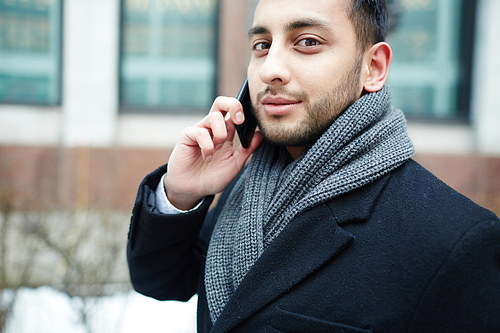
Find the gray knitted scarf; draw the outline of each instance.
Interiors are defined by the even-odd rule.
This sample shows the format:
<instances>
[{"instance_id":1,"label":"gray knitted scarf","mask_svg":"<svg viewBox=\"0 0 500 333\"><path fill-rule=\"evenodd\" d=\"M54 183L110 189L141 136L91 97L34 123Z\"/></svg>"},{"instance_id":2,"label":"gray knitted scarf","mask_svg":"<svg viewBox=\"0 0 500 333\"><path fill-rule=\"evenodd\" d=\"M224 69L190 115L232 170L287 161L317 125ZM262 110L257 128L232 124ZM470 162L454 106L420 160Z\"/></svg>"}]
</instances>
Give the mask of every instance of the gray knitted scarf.
<instances>
[{"instance_id":1,"label":"gray knitted scarf","mask_svg":"<svg viewBox=\"0 0 500 333\"><path fill-rule=\"evenodd\" d=\"M229 299L247 273L269 245L295 216L312 207L371 182L398 167L413 156L414 148L407 134L405 117L401 111L391 106L392 96L390 88L386 86L378 92L365 95L356 102L337 118L327 131L299 158L292 162L284 147L264 141L253 155L245 172L240 178L231 192L217 222L209 245L205 275L205 282L208 304L212 321L215 322Z\"/></svg>"}]
</instances>

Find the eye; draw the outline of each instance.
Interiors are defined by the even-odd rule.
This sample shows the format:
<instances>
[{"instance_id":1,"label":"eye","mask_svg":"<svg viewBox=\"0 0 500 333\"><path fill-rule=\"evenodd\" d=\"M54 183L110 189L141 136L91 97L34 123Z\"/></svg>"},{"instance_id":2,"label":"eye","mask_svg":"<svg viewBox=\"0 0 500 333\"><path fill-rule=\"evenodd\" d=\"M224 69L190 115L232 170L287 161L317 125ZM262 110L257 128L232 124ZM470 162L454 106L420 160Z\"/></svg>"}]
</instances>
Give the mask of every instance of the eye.
<instances>
[{"instance_id":1,"label":"eye","mask_svg":"<svg viewBox=\"0 0 500 333\"><path fill-rule=\"evenodd\" d=\"M305 38L303 39L298 41L297 44L298 46L303 47L313 47L321 45L322 43L316 39L312 38Z\"/></svg>"},{"instance_id":2,"label":"eye","mask_svg":"<svg viewBox=\"0 0 500 333\"><path fill-rule=\"evenodd\" d=\"M253 45L253 50L256 51L264 51L269 49L271 45L269 42L258 42Z\"/></svg>"}]
</instances>

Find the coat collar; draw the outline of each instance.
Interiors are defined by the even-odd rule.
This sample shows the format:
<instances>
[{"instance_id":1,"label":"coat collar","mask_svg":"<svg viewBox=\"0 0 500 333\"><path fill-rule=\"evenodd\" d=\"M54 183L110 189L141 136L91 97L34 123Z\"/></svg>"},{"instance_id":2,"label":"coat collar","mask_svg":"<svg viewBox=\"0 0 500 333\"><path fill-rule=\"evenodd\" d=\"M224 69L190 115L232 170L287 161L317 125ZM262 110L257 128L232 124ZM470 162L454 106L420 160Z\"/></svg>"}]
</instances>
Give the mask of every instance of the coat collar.
<instances>
[{"instance_id":1,"label":"coat collar","mask_svg":"<svg viewBox=\"0 0 500 333\"><path fill-rule=\"evenodd\" d=\"M349 232L341 228L343 224L356 222L360 223L368 219L379 196L391 176L387 175L372 183L307 211L295 218L268 247L247 274L226 305L218 319L214 324L212 332L227 332L294 287L328 262L341 254L343 250L353 242L355 236ZM254 297L257 289L259 297Z\"/></svg>"},{"instance_id":2,"label":"coat collar","mask_svg":"<svg viewBox=\"0 0 500 333\"><path fill-rule=\"evenodd\" d=\"M352 223L365 221L370 217L377 201L388 182L392 174L388 174L375 181L362 187L332 200L327 203L338 224L342 225L346 223Z\"/></svg>"}]
</instances>

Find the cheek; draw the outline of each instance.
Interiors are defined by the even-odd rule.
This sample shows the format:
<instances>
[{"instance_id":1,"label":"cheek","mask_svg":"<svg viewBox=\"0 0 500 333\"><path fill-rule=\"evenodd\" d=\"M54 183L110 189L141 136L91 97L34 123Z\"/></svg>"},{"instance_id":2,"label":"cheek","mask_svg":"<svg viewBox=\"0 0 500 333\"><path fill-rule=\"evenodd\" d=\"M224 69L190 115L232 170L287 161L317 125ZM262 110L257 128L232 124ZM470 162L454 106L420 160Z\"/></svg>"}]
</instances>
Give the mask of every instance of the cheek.
<instances>
[{"instance_id":1,"label":"cheek","mask_svg":"<svg viewBox=\"0 0 500 333\"><path fill-rule=\"evenodd\" d=\"M247 69L247 75L249 78L250 79L252 77L258 77L260 68L262 64L262 61L261 61L253 56L252 56L249 62Z\"/></svg>"},{"instance_id":2,"label":"cheek","mask_svg":"<svg viewBox=\"0 0 500 333\"><path fill-rule=\"evenodd\" d=\"M250 95L252 102L255 102L256 98L256 96L259 90L258 79L258 73L255 68L251 63L248 67L247 74L248 83L250 94Z\"/></svg>"},{"instance_id":3,"label":"cheek","mask_svg":"<svg viewBox=\"0 0 500 333\"><path fill-rule=\"evenodd\" d=\"M305 59L307 60L297 64L294 68L294 76L298 83L311 93L315 91L321 91L331 89L340 78L344 67L346 66L345 62L330 56L325 56L321 57L315 57L315 59Z\"/></svg>"},{"instance_id":4,"label":"cheek","mask_svg":"<svg viewBox=\"0 0 500 333\"><path fill-rule=\"evenodd\" d=\"M345 84L346 74L352 70L353 65L352 58L350 62L344 59L338 60L330 60L323 62L317 62L314 67L311 67L306 78L307 84L304 80L304 87L306 85L311 88L308 89L311 95L316 95L326 92L330 92L342 85Z\"/></svg>"}]
</instances>

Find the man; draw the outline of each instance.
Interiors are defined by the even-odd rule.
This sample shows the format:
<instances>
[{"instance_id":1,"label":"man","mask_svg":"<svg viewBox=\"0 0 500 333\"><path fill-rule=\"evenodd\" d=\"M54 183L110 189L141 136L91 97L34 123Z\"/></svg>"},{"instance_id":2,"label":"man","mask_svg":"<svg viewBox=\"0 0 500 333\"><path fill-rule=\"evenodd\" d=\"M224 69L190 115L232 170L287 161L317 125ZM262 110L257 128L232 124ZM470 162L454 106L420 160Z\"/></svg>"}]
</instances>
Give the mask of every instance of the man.
<instances>
[{"instance_id":1,"label":"man","mask_svg":"<svg viewBox=\"0 0 500 333\"><path fill-rule=\"evenodd\" d=\"M255 134L248 149L232 147L236 125L244 121L241 104L234 98L218 97L209 113L200 123L184 130L167 164L145 178L139 189L129 233L128 257L132 283L137 291L158 299L187 300L198 293L198 332L489 332L500 331L500 222L494 214L474 204L445 185L412 160L413 147L407 135L403 113L391 106L391 92L385 83L392 56L391 48L385 43L386 11L384 1L324 0L260 0L249 33L252 53L247 73L251 98L260 131ZM208 211L214 194L224 191L215 208Z\"/></svg>"}]
</instances>

